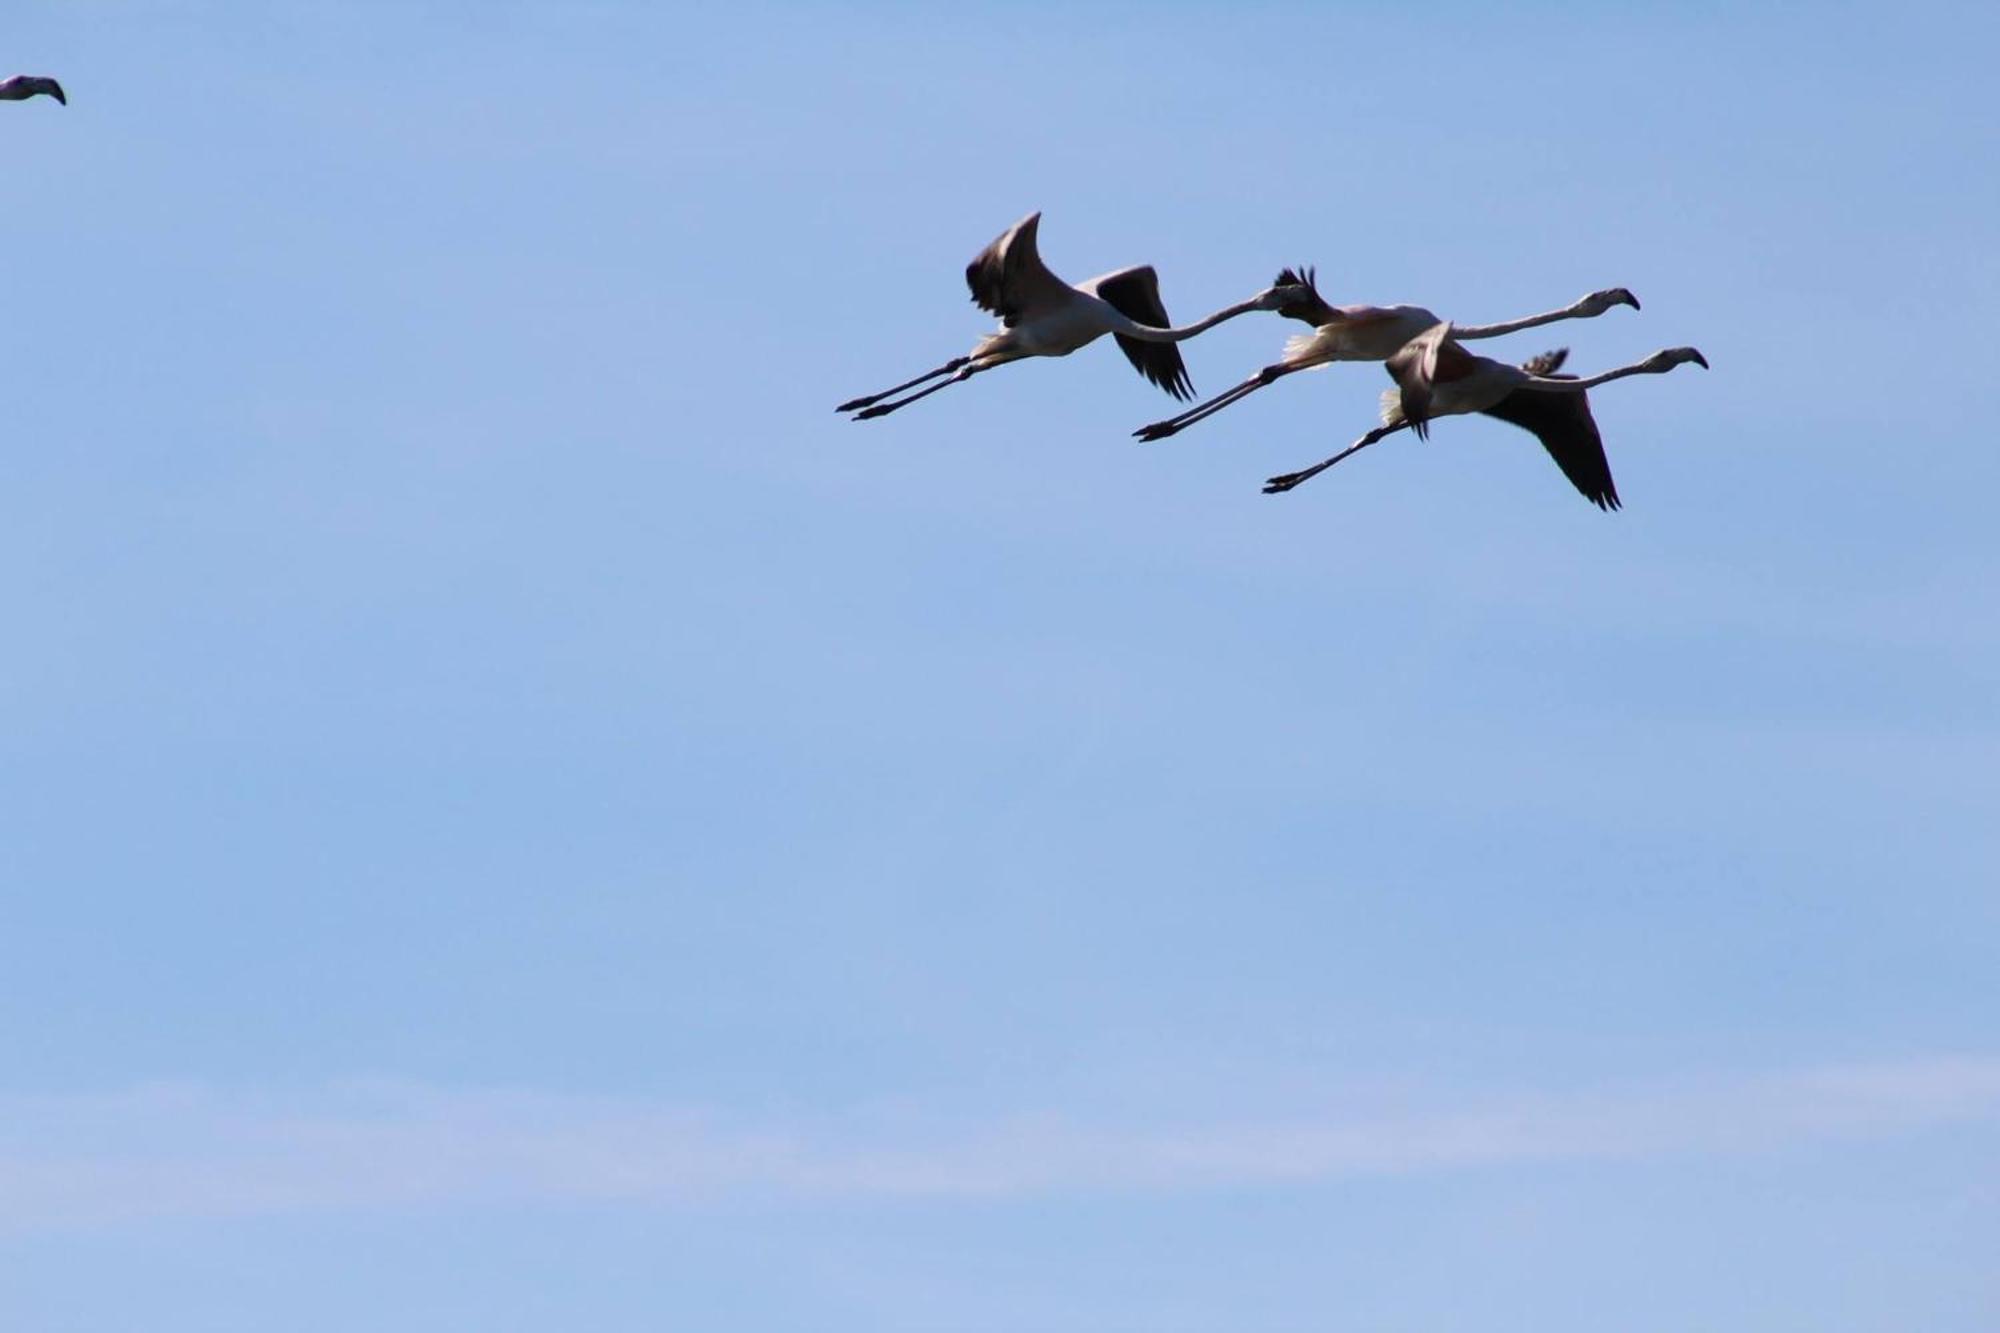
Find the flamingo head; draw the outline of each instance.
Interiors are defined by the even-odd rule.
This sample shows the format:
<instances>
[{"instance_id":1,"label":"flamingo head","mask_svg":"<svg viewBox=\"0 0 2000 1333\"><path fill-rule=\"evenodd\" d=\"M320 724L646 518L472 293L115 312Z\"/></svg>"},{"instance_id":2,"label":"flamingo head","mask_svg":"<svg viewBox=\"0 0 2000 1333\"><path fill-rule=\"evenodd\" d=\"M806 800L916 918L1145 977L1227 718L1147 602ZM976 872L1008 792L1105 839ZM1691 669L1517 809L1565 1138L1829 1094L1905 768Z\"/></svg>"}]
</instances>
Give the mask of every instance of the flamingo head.
<instances>
[{"instance_id":1,"label":"flamingo head","mask_svg":"<svg viewBox=\"0 0 2000 1333\"><path fill-rule=\"evenodd\" d=\"M1574 309L1580 316L1597 316L1617 305L1627 305L1635 309L1640 309L1640 302L1628 288L1616 287L1594 292L1578 301Z\"/></svg>"}]
</instances>

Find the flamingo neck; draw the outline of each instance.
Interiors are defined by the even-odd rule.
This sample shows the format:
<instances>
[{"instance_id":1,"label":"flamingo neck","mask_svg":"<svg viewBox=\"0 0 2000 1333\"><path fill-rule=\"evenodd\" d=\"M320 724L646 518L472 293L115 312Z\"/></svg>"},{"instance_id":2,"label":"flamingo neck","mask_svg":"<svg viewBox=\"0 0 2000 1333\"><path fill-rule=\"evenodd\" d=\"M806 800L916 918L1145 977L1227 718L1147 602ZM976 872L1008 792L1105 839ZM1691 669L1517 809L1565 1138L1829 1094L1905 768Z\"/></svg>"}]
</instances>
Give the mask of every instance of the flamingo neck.
<instances>
[{"instance_id":1,"label":"flamingo neck","mask_svg":"<svg viewBox=\"0 0 2000 1333\"><path fill-rule=\"evenodd\" d=\"M1453 325L1453 336L1458 339L1478 339L1495 337L1575 317L1576 311L1572 308L1567 308L1538 314L1500 323L1477 326Z\"/></svg>"},{"instance_id":2,"label":"flamingo neck","mask_svg":"<svg viewBox=\"0 0 2000 1333\"><path fill-rule=\"evenodd\" d=\"M1195 336L1226 321L1262 308L1258 300L1253 299L1227 307L1189 325L1163 328L1141 324L1122 315L1118 315L1113 331L1141 341L1164 342L1179 342Z\"/></svg>"}]
</instances>

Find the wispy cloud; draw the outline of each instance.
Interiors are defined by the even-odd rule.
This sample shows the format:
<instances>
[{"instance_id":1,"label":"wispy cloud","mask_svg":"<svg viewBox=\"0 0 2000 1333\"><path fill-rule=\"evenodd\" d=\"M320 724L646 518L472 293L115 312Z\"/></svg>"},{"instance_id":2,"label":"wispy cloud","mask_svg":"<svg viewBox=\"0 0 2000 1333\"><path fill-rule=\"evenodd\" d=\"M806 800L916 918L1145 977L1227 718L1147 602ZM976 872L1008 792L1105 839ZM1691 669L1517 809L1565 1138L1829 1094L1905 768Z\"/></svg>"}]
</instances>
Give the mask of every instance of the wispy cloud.
<instances>
[{"instance_id":1,"label":"wispy cloud","mask_svg":"<svg viewBox=\"0 0 2000 1333\"><path fill-rule=\"evenodd\" d=\"M110 1095L0 1097L0 1230L13 1232L159 1219L394 1209L499 1200L604 1200L686 1205L743 1197L938 1198L1179 1191L1226 1187L1303 1186L1360 1175L1436 1172L1504 1164L1764 1151L1805 1143L1879 1138L1958 1123L2000 1122L2000 1057L1956 1057L1574 1093L1499 1097L1365 1114L1346 1112L1192 1126L1095 1124L1051 1114L975 1124L845 1117L807 1126L753 1126L653 1102L370 1082L281 1095L188 1084L152 1085Z\"/></svg>"}]
</instances>

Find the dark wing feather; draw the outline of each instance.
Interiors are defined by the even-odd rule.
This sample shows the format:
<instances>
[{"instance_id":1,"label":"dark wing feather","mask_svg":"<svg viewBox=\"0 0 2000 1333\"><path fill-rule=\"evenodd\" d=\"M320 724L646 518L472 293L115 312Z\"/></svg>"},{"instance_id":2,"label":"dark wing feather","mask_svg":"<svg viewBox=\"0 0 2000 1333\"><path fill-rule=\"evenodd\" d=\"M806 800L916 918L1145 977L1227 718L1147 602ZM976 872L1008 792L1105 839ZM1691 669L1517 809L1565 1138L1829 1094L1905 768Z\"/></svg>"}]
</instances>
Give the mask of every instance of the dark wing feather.
<instances>
[{"instance_id":1,"label":"dark wing feather","mask_svg":"<svg viewBox=\"0 0 2000 1333\"><path fill-rule=\"evenodd\" d=\"M1562 472L1585 498L1606 511L1618 509L1621 504L1586 394L1542 392L1518 389L1482 413L1530 431L1538 438ZM1529 363L1526 368L1533 369L1537 363L1554 358L1554 364L1560 365L1563 353L1553 353ZM1547 378L1575 378L1550 374Z\"/></svg>"},{"instance_id":2,"label":"dark wing feather","mask_svg":"<svg viewBox=\"0 0 2000 1333\"><path fill-rule=\"evenodd\" d=\"M1000 318L1010 328L1035 304L1059 301L1067 297L1071 289L1045 267L1038 253L1038 228L1040 212L1029 215L995 239L970 262L964 272L973 302Z\"/></svg>"},{"instance_id":3,"label":"dark wing feather","mask_svg":"<svg viewBox=\"0 0 2000 1333\"><path fill-rule=\"evenodd\" d=\"M1158 291L1157 275L1151 266L1137 266L1109 274L1085 286L1094 288L1095 294L1133 321L1155 328L1168 328L1172 326ZM1192 383L1176 343L1145 341L1117 333L1115 339L1129 361L1142 376L1180 401L1193 398Z\"/></svg>"},{"instance_id":4,"label":"dark wing feather","mask_svg":"<svg viewBox=\"0 0 2000 1333\"><path fill-rule=\"evenodd\" d=\"M1534 357L1523 363L1521 368L1536 376L1553 378L1558 377L1557 373L1565 362L1568 354L1568 348L1557 348Z\"/></svg>"},{"instance_id":5,"label":"dark wing feather","mask_svg":"<svg viewBox=\"0 0 2000 1333\"><path fill-rule=\"evenodd\" d=\"M1277 311L1281 316L1301 321L1316 328L1337 319L1337 312L1320 297L1315 283L1316 272L1313 268L1302 266L1298 269L1288 268L1282 269L1272 285L1279 287L1298 286L1307 288L1307 295L1278 307Z\"/></svg>"},{"instance_id":6,"label":"dark wing feather","mask_svg":"<svg viewBox=\"0 0 2000 1333\"><path fill-rule=\"evenodd\" d=\"M50 76L15 75L0 80L0 100L25 100L37 95L48 95L60 103L67 105L66 96L58 81Z\"/></svg>"}]
</instances>

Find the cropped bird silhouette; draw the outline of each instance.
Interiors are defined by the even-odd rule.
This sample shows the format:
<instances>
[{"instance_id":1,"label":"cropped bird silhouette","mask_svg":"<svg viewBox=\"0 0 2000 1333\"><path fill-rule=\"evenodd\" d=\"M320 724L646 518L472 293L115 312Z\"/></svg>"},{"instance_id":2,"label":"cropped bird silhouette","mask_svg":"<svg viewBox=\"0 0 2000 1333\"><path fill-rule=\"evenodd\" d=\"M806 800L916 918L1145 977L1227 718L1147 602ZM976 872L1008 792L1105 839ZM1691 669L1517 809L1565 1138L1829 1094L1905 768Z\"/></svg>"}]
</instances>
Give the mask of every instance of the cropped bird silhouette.
<instances>
[{"instance_id":1,"label":"cropped bird silhouette","mask_svg":"<svg viewBox=\"0 0 2000 1333\"><path fill-rule=\"evenodd\" d=\"M1664 349L1638 362L1584 378L1557 374L1567 355L1566 348L1551 352L1516 367L1471 353L1458 344L1453 326L1441 322L1389 357L1386 367L1397 386L1382 395L1382 424L1336 454L1311 467L1267 480L1265 493L1287 492L1348 456L1397 431L1410 428L1426 439L1430 420L1443 415L1481 413L1515 424L1535 434L1564 474L1585 498L1608 512L1621 506L1586 394L1589 389L1634 374L1661 374L1689 361L1707 368L1709 363L1695 347Z\"/></svg>"},{"instance_id":2,"label":"cropped bird silhouette","mask_svg":"<svg viewBox=\"0 0 2000 1333\"><path fill-rule=\"evenodd\" d=\"M1278 287L1300 287L1302 293L1279 308L1279 314L1316 326L1312 334L1295 336L1287 342L1283 358L1227 391L1172 418L1145 426L1133 433L1144 442L1166 438L1287 375L1341 361L1384 361L1441 320L1426 308L1404 305L1381 307L1362 305L1332 307L1318 295L1313 268L1286 269L1277 276ZM1639 308L1639 301L1630 290L1620 287L1596 291L1561 309L1495 324L1457 327L1453 336L1459 340L1491 338L1562 320L1594 317L1619 304Z\"/></svg>"},{"instance_id":3,"label":"cropped bird silhouette","mask_svg":"<svg viewBox=\"0 0 2000 1333\"><path fill-rule=\"evenodd\" d=\"M1140 375L1178 399L1192 398L1192 385L1176 344L1247 312L1276 310L1305 296L1303 289L1272 288L1185 327L1171 327L1159 294L1157 275L1151 266L1128 267L1072 286L1047 269L1037 250L1039 211L1016 223L978 254L965 269L973 302L1002 318L1002 329L981 339L971 352L891 389L842 403L835 411L854 412L856 420L878 417L999 365L1030 357L1067 355L1110 332ZM943 375L950 378L898 400L881 401Z\"/></svg>"},{"instance_id":4,"label":"cropped bird silhouette","mask_svg":"<svg viewBox=\"0 0 2000 1333\"><path fill-rule=\"evenodd\" d=\"M20 101L39 95L49 95L59 103L66 105L67 100L63 89L55 78L44 76L16 75L0 81L0 100Z\"/></svg>"}]
</instances>

